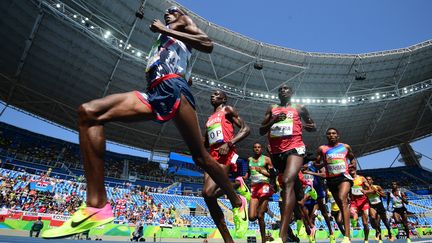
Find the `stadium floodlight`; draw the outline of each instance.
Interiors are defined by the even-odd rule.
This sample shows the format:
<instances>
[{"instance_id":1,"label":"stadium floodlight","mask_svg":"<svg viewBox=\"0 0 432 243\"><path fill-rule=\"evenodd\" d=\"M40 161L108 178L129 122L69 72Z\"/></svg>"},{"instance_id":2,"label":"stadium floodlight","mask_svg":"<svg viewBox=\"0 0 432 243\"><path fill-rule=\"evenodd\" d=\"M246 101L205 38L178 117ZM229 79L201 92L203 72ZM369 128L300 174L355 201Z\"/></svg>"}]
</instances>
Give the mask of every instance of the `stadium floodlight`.
<instances>
[{"instance_id":1,"label":"stadium floodlight","mask_svg":"<svg viewBox=\"0 0 432 243\"><path fill-rule=\"evenodd\" d=\"M106 31L104 35L105 40L106 39L111 36L111 32L110 31Z\"/></svg>"},{"instance_id":2,"label":"stadium floodlight","mask_svg":"<svg viewBox=\"0 0 432 243\"><path fill-rule=\"evenodd\" d=\"M57 13L56 16L63 16L65 20L72 22L77 29L84 30L86 34L96 38L105 45L111 45L111 48L122 52L126 49L131 51L123 52L143 63L148 59L147 52L132 47L129 43L126 45L124 40L119 39L116 35L124 37L124 34L119 32L114 29L108 30L98 25L96 20L98 19L98 15L92 15L92 20L59 0L51 0L49 1L42 1L42 4L55 13ZM340 97L336 96L322 97L292 97L292 102L298 102L302 101L307 104L331 106L354 105L358 102L366 103L371 102L378 102L388 100L392 100L400 96L404 97L430 89L432 83L432 79L428 79L417 83L398 88L396 92L388 89L380 89L381 92L376 92L377 90L370 92L357 90L353 91L358 96L350 96ZM248 99L264 102L272 102L273 99L278 99L278 95L272 94L269 90L267 93L257 90L247 89L246 86L237 88L234 84L225 83L205 77L204 80L194 75L193 80L201 80L200 87L208 89L210 81L212 86L222 87L227 90L234 90L236 95L242 98L246 95ZM360 65L359 68L354 70L355 80L366 80L366 73ZM262 60L256 59L253 64L255 69L259 70L263 69L263 64ZM140 0L142 7L146 0Z\"/></svg>"}]
</instances>

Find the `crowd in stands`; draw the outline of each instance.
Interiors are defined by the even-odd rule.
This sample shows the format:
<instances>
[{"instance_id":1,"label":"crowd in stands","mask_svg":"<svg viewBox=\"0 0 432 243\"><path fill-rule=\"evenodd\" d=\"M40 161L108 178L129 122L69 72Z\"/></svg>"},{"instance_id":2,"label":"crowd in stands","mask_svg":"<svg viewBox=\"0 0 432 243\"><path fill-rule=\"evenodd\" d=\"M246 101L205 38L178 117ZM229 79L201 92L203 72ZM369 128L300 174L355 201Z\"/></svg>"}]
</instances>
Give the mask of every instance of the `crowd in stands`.
<instances>
[{"instance_id":1,"label":"crowd in stands","mask_svg":"<svg viewBox=\"0 0 432 243\"><path fill-rule=\"evenodd\" d=\"M71 215L82 204L86 194L82 166L80 159L78 145L26 131L0 122L0 207L9 209L52 214ZM134 223L187 225L198 226L202 223L213 226L210 216L187 217L179 214L174 205L164 205L159 201L154 200L153 193L167 193L167 189L160 186L141 186L137 183L131 183L126 180L120 180L124 183L107 184L108 196L116 217L116 222L123 224ZM105 163L105 170L107 178L125 179L124 175L126 170L135 174L137 178L155 182L164 182L165 186L177 182L193 182L202 183L202 178L183 177L169 173L161 168L159 163L150 161L145 158L107 152ZM387 189L391 181L395 180L405 187L418 187L432 184L432 173L414 168L403 169L392 168L384 170L364 170L360 174L373 176L377 184ZM43 182L52 187L49 191L43 191L30 188L30 182ZM73 171L72 176L66 177L58 176L63 172L67 174L67 171ZM276 201L270 207L274 212L278 211ZM197 169L191 163L188 169ZM429 224L431 221L424 221L423 224ZM417 213L423 213L421 209ZM267 225L272 225L269 221ZM267 216L266 220L270 220Z\"/></svg>"},{"instance_id":2,"label":"crowd in stands","mask_svg":"<svg viewBox=\"0 0 432 243\"><path fill-rule=\"evenodd\" d=\"M5 208L13 210L63 215L72 215L82 203L85 196L85 184L80 182L60 179L47 176L47 172L39 175L35 175L24 172L20 172L4 169L0 169L0 208ZM107 187L110 197L108 198L116 217L116 223L125 224L142 222L149 225L167 224L182 225L189 223L176 216L176 212L174 206L163 208L161 203L155 203L151 194L154 193L163 193L164 189L160 187L156 188L147 186L142 187L131 183L126 183L113 187ZM46 191L31 188L30 182L39 183L45 183Z\"/></svg>"},{"instance_id":3,"label":"crowd in stands","mask_svg":"<svg viewBox=\"0 0 432 243\"><path fill-rule=\"evenodd\" d=\"M22 129L0 122L0 155L17 160L54 168L61 168L66 167L72 172L76 174L83 174L83 164L80 160L79 145L38 134ZM202 178L198 177L180 176L168 173L167 170L162 170L159 163L151 161L145 158L120 154L107 151L105 158L105 176L109 178L125 179L127 175L124 175L124 165L126 160L128 163L128 171L136 175L137 179L168 183L181 182L185 181L197 183L203 183Z\"/></svg>"},{"instance_id":4,"label":"crowd in stands","mask_svg":"<svg viewBox=\"0 0 432 243\"><path fill-rule=\"evenodd\" d=\"M71 181L60 180L43 176L37 176L26 173L20 173L15 177L11 176L14 171L6 171L0 175L1 184L0 185L0 207L15 210L44 213L68 215L74 212L81 204L81 200L77 193L68 194L67 192L62 193L58 192L55 193L47 191L42 191L34 189L30 189L29 185L31 181L38 182L43 181L48 183L49 186L62 187L64 183L71 184L78 191L83 191L84 189L82 184L76 184Z\"/></svg>"}]
</instances>

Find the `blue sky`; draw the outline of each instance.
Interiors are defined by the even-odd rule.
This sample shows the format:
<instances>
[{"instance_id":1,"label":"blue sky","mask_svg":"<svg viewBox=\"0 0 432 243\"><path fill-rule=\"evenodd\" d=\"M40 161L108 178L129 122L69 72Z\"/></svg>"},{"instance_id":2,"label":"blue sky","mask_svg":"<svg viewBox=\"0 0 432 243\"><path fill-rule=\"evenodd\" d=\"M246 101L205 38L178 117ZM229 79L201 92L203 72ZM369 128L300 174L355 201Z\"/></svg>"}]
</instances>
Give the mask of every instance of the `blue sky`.
<instances>
[{"instance_id":1,"label":"blue sky","mask_svg":"<svg viewBox=\"0 0 432 243\"><path fill-rule=\"evenodd\" d=\"M298 1L276 0L266 2L253 0L224 0L212 1L178 0L177 2L211 22L256 40L266 43L304 51L317 52L358 54L400 48L410 46L420 42L432 39L432 16L430 12L432 8L432 1L428 0L366 0L358 1L336 0L310 0ZM362 169L388 167L398 155L399 151L395 148L386 151L359 158ZM413 149L431 158L432 154L432 136L412 143ZM421 162L424 167L432 169L432 161L423 156ZM396 161L393 166L401 166L402 164Z\"/></svg>"},{"instance_id":2,"label":"blue sky","mask_svg":"<svg viewBox=\"0 0 432 243\"><path fill-rule=\"evenodd\" d=\"M409 46L432 38L432 32L430 27L432 22L432 16L430 12L432 8L432 1L428 0L364 0L360 1L334 0L308 0L298 1L276 0L269 1L243 0L226 0L210 1L180 0L176 1L211 22L262 42L305 51L340 53L361 53L399 48Z\"/></svg>"},{"instance_id":3,"label":"blue sky","mask_svg":"<svg viewBox=\"0 0 432 243\"><path fill-rule=\"evenodd\" d=\"M432 8L432 1L426 0L364 0L360 1L334 0L314 0L296 1L276 0L267 2L251 0L226 0L210 1L180 0L179 3L195 12L199 15L212 22L259 41L305 51L340 53L362 53L406 47L432 38L432 31L430 27L432 22L432 16L429 12ZM9 108L0 118L0 121L40 133L77 143L78 138L76 133L58 127L33 118ZM388 167L398 154L398 149L391 149L386 151L359 158L360 163L363 169ZM432 158L432 136L412 143L414 150ZM107 148L113 151L147 157L147 152L133 149L108 143ZM422 165L432 170L432 160L422 156ZM392 166L402 166L398 161ZM0 110L5 105L0 104Z\"/></svg>"}]
</instances>

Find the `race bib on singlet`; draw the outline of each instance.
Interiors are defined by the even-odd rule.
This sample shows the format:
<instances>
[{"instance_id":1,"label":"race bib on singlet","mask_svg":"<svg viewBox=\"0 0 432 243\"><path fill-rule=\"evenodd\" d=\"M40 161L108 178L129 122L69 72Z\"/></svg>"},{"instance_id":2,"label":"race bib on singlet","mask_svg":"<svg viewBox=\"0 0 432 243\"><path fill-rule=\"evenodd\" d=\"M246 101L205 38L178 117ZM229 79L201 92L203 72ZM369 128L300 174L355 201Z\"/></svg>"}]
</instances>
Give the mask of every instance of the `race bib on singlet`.
<instances>
[{"instance_id":1,"label":"race bib on singlet","mask_svg":"<svg viewBox=\"0 0 432 243\"><path fill-rule=\"evenodd\" d=\"M351 193L354 195L360 196L364 194L362 192L361 189L363 188L354 186L351 188Z\"/></svg>"},{"instance_id":2,"label":"race bib on singlet","mask_svg":"<svg viewBox=\"0 0 432 243\"><path fill-rule=\"evenodd\" d=\"M265 193L269 193L270 189L269 185L264 185L262 189L262 192Z\"/></svg>"},{"instance_id":3,"label":"race bib on singlet","mask_svg":"<svg viewBox=\"0 0 432 243\"><path fill-rule=\"evenodd\" d=\"M403 207L403 203L401 197L399 196L391 195L392 202L393 208L401 208Z\"/></svg>"},{"instance_id":4,"label":"race bib on singlet","mask_svg":"<svg viewBox=\"0 0 432 243\"><path fill-rule=\"evenodd\" d=\"M297 147L295 148L298 155L305 155L306 150L305 146L299 146L301 147Z\"/></svg>"},{"instance_id":5,"label":"race bib on singlet","mask_svg":"<svg viewBox=\"0 0 432 243\"><path fill-rule=\"evenodd\" d=\"M239 159L239 155L236 153L234 153L232 157L230 162L232 163L230 164L236 164L237 162L238 157Z\"/></svg>"},{"instance_id":6,"label":"race bib on singlet","mask_svg":"<svg viewBox=\"0 0 432 243\"><path fill-rule=\"evenodd\" d=\"M224 138L221 124L220 123L216 123L208 127L208 136L209 144L212 145L219 143L224 142Z\"/></svg>"},{"instance_id":7,"label":"race bib on singlet","mask_svg":"<svg viewBox=\"0 0 432 243\"><path fill-rule=\"evenodd\" d=\"M377 204L381 202L381 200L379 196L375 194L376 195L373 195L369 197L368 198L370 203L373 204Z\"/></svg>"},{"instance_id":8,"label":"race bib on singlet","mask_svg":"<svg viewBox=\"0 0 432 243\"><path fill-rule=\"evenodd\" d=\"M330 197L328 198L330 203L335 203L335 199L332 197Z\"/></svg>"},{"instance_id":9,"label":"race bib on singlet","mask_svg":"<svg viewBox=\"0 0 432 243\"><path fill-rule=\"evenodd\" d=\"M346 172L346 166L345 161L341 159L342 160L331 160L330 163L327 164L327 170L329 175L335 175L342 174Z\"/></svg>"},{"instance_id":10,"label":"race bib on singlet","mask_svg":"<svg viewBox=\"0 0 432 243\"><path fill-rule=\"evenodd\" d=\"M250 178L252 184L257 184L261 182L261 176L257 174L253 174L255 175L251 175Z\"/></svg>"},{"instance_id":11,"label":"race bib on singlet","mask_svg":"<svg viewBox=\"0 0 432 243\"><path fill-rule=\"evenodd\" d=\"M273 137L282 137L289 136L293 134L293 119L288 119L288 118L284 120L279 122L272 125L270 129L270 136Z\"/></svg>"}]
</instances>

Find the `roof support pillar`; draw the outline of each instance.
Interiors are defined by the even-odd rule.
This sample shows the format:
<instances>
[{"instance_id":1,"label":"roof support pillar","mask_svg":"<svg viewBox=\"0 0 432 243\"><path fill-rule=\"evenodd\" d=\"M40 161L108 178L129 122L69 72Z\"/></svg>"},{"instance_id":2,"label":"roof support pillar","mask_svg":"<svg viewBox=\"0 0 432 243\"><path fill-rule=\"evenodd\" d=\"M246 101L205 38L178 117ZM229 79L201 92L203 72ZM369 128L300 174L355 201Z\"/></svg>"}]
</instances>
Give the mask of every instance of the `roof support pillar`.
<instances>
[{"instance_id":1,"label":"roof support pillar","mask_svg":"<svg viewBox=\"0 0 432 243\"><path fill-rule=\"evenodd\" d=\"M105 97L108 91L110 85L113 79L115 73L117 69L120 62L123 58L125 50L126 49L128 45L132 34L136 26L139 16L135 15L135 18L124 45L123 50L117 60L112 70L109 78L105 86L104 93L103 91L102 97ZM146 5L146 0L144 0L141 5L140 8L140 9L144 9L145 3Z\"/></svg>"}]
</instances>

